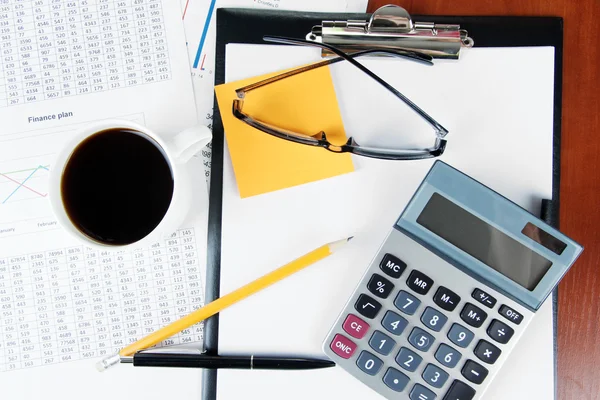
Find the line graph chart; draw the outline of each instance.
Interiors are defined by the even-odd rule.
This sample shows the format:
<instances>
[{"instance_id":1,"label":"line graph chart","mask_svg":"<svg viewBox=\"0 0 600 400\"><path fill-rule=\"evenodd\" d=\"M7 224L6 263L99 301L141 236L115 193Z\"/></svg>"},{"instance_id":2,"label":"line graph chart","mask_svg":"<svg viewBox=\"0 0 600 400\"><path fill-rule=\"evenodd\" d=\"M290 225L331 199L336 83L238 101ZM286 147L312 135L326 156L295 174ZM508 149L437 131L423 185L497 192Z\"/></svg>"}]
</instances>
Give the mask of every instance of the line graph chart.
<instances>
[{"instance_id":1,"label":"line graph chart","mask_svg":"<svg viewBox=\"0 0 600 400\"><path fill-rule=\"evenodd\" d=\"M47 184L46 180L49 169L49 165L39 165L35 167L10 171L0 172L0 205L6 204L10 201L12 202L47 197Z\"/></svg>"}]
</instances>

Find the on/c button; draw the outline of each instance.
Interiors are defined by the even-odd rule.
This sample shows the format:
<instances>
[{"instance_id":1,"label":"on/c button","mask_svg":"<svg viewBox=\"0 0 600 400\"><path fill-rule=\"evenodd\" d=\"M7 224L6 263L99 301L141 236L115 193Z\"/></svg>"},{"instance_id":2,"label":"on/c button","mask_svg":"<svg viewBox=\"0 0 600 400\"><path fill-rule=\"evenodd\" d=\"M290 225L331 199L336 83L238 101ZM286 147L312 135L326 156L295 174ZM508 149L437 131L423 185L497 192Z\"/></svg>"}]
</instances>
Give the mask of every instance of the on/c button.
<instances>
[{"instance_id":1,"label":"on/c button","mask_svg":"<svg viewBox=\"0 0 600 400\"><path fill-rule=\"evenodd\" d=\"M345 331L353 337L358 339L362 339L366 334L369 329L370 325L359 318L353 314L349 314L345 320L343 327L344 331Z\"/></svg>"},{"instance_id":2,"label":"on/c button","mask_svg":"<svg viewBox=\"0 0 600 400\"><path fill-rule=\"evenodd\" d=\"M349 359L353 355L357 348L356 344L344 336L339 334L336 334L333 340L330 345L331 350L340 357L345 359Z\"/></svg>"}]
</instances>

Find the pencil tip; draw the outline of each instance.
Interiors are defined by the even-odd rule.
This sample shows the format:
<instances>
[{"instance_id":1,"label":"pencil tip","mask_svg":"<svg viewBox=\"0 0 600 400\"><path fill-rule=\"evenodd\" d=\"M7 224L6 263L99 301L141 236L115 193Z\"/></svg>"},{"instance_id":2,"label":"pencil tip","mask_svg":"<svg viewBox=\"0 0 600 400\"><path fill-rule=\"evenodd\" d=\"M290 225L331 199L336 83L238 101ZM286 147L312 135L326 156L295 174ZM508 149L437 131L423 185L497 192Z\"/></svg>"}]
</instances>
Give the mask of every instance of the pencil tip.
<instances>
[{"instance_id":1,"label":"pencil tip","mask_svg":"<svg viewBox=\"0 0 600 400\"><path fill-rule=\"evenodd\" d=\"M354 237L352 236L345 239L340 240L330 243L329 244L329 248L332 253L344 246L347 243Z\"/></svg>"}]
</instances>

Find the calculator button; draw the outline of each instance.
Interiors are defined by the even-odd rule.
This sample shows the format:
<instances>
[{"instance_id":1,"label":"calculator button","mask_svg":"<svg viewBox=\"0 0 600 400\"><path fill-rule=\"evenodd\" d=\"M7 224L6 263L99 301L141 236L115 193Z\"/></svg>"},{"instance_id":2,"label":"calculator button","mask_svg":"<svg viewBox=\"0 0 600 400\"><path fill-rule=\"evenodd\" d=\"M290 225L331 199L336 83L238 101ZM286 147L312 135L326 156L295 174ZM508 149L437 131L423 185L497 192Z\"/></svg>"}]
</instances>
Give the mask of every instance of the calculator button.
<instances>
[{"instance_id":1,"label":"calculator button","mask_svg":"<svg viewBox=\"0 0 600 400\"><path fill-rule=\"evenodd\" d=\"M449 346L445 344L441 344L438 348L435 354L435 359L443 365L449 368L454 368L458 363L462 356L458 351Z\"/></svg>"},{"instance_id":2,"label":"calculator button","mask_svg":"<svg viewBox=\"0 0 600 400\"><path fill-rule=\"evenodd\" d=\"M490 325L487 330L488 335L494 340L502 344L506 344L512 337L514 333L514 330L502 322L498 320L494 319Z\"/></svg>"},{"instance_id":3,"label":"calculator button","mask_svg":"<svg viewBox=\"0 0 600 400\"><path fill-rule=\"evenodd\" d=\"M511 308L505 305L502 305L499 310L499 313L504 317L510 321L518 325L522 322L524 316Z\"/></svg>"},{"instance_id":4,"label":"calculator button","mask_svg":"<svg viewBox=\"0 0 600 400\"><path fill-rule=\"evenodd\" d=\"M487 293L482 290L478 289L475 289L472 293L472 297L479 302L484 305L490 308L494 307L497 301L496 299Z\"/></svg>"},{"instance_id":5,"label":"calculator button","mask_svg":"<svg viewBox=\"0 0 600 400\"><path fill-rule=\"evenodd\" d=\"M447 317L440 312L428 306L423 313L421 317L421 322L426 326L434 331L439 332L447 321Z\"/></svg>"},{"instance_id":6,"label":"calculator button","mask_svg":"<svg viewBox=\"0 0 600 400\"><path fill-rule=\"evenodd\" d=\"M362 315L366 317L371 319L375 317L381 309L381 304L369 296L364 294L361 294L355 304L355 309Z\"/></svg>"},{"instance_id":7,"label":"calculator button","mask_svg":"<svg viewBox=\"0 0 600 400\"><path fill-rule=\"evenodd\" d=\"M471 360L468 360L463 367L461 371L462 375L468 380L473 383L477 384L481 384L488 375L488 370L481 365Z\"/></svg>"},{"instance_id":8,"label":"calculator button","mask_svg":"<svg viewBox=\"0 0 600 400\"><path fill-rule=\"evenodd\" d=\"M432 364L428 364L422 374L423 380L435 388L441 388L445 383L449 377L448 373L447 373L440 368Z\"/></svg>"},{"instance_id":9,"label":"calculator button","mask_svg":"<svg viewBox=\"0 0 600 400\"><path fill-rule=\"evenodd\" d=\"M400 335L408 325L408 321L404 318L397 314L392 311L387 311L384 317L381 322L382 325L386 330L395 335Z\"/></svg>"},{"instance_id":10,"label":"calculator button","mask_svg":"<svg viewBox=\"0 0 600 400\"><path fill-rule=\"evenodd\" d=\"M378 358L372 354L366 351L362 351L359 356L356 363L361 370L369 375L376 375L379 371L383 365L383 361Z\"/></svg>"},{"instance_id":11,"label":"calculator button","mask_svg":"<svg viewBox=\"0 0 600 400\"><path fill-rule=\"evenodd\" d=\"M409 382L409 378L401 372L393 368L388 368L383 378L383 382L391 389L397 392L402 392Z\"/></svg>"},{"instance_id":12,"label":"calculator button","mask_svg":"<svg viewBox=\"0 0 600 400\"><path fill-rule=\"evenodd\" d=\"M410 400L434 400L436 397L435 393L423 386L419 384L415 384L409 395Z\"/></svg>"},{"instance_id":13,"label":"calculator button","mask_svg":"<svg viewBox=\"0 0 600 400\"><path fill-rule=\"evenodd\" d=\"M487 313L482 310L474 305L470 303L466 303L460 315L463 321L472 326L477 328L481 326L484 322L487 317Z\"/></svg>"},{"instance_id":14,"label":"calculator button","mask_svg":"<svg viewBox=\"0 0 600 400\"><path fill-rule=\"evenodd\" d=\"M408 287L417 293L422 295L427 294L433 284L433 280L424 274L417 270L413 270L409 276L407 283Z\"/></svg>"},{"instance_id":15,"label":"calculator button","mask_svg":"<svg viewBox=\"0 0 600 400\"><path fill-rule=\"evenodd\" d=\"M462 326L456 323L454 323L448 333L447 336L450 341L456 345L460 347L465 348L470 344L474 337L474 333Z\"/></svg>"},{"instance_id":16,"label":"calculator button","mask_svg":"<svg viewBox=\"0 0 600 400\"><path fill-rule=\"evenodd\" d=\"M392 291L395 286L390 281L378 274L374 274L368 283L367 287L371 293L378 297L383 298L383 299L387 298Z\"/></svg>"},{"instance_id":17,"label":"calculator button","mask_svg":"<svg viewBox=\"0 0 600 400\"><path fill-rule=\"evenodd\" d=\"M394 278L399 278L405 269L407 265L403 261L392 255L388 253L385 255L380 264L380 269L385 273L390 276Z\"/></svg>"},{"instance_id":18,"label":"calculator button","mask_svg":"<svg viewBox=\"0 0 600 400\"><path fill-rule=\"evenodd\" d=\"M453 311L457 306L461 300L460 296L455 293L447 288L440 286L436 292L434 296L434 301L438 306L447 311Z\"/></svg>"},{"instance_id":19,"label":"calculator button","mask_svg":"<svg viewBox=\"0 0 600 400\"><path fill-rule=\"evenodd\" d=\"M404 313L409 315L413 315L421 304L421 301L414 296L404 291L400 291L396 297L394 304L398 309Z\"/></svg>"},{"instance_id":20,"label":"calculator button","mask_svg":"<svg viewBox=\"0 0 600 400\"><path fill-rule=\"evenodd\" d=\"M395 340L390 337L379 331L375 331L369 341L369 346L374 350L379 353L383 355L388 355L396 344Z\"/></svg>"},{"instance_id":21,"label":"calculator button","mask_svg":"<svg viewBox=\"0 0 600 400\"><path fill-rule=\"evenodd\" d=\"M500 349L488 342L484 340L480 340L475 349L474 350L475 355L481 360L489 364L493 364L497 360L501 353Z\"/></svg>"},{"instance_id":22,"label":"calculator button","mask_svg":"<svg viewBox=\"0 0 600 400\"><path fill-rule=\"evenodd\" d=\"M411 344L416 348L424 352L428 351L434 342L434 337L428 333L418 327L414 327L408 339Z\"/></svg>"},{"instance_id":23,"label":"calculator button","mask_svg":"<svg viewBox=\"0 0 600 400\"><path fill-rule=\"evenodd\" d=\"M466 384L460 381L455 380L452 384L449 390L446 394L443 400L472 400L477 392Z\"/></svg>"},{"instance_id":24,"label":"calculator button","mask_svg":"<svg viewBox=\"0 0 600 400\"><path fill-rule=\"evenodd\" d=\"M412 372L414 372L422 361L422 357L421 357L411 350L407 348L402 347L397 355L395 359L396 363L406 370Z\"/></svg>"},{"instance_id":25,"label":"calculator button","mask_svg":"<svg viewBox=\"0 0 600 400\"><path fill-rule=\"evenodd\" d=\"M351 340L340 334L336 334L330 345L331 350L340 357L345 359L349 359L353 355L356 350L357 346Z\"/></svg>"},{"instance_id":26,"label":"calculator button","mask_svg":"<svg viewBox=\"0 0 600 400\"><path fill-rule=\"evenodd\" d=\"M344 331L345 331L354 338L361 339L365 336L369 329L370 325L363 321L363 320L352 314L349 314L346 318L343 327Z\"/></svg>"}]
</instances>

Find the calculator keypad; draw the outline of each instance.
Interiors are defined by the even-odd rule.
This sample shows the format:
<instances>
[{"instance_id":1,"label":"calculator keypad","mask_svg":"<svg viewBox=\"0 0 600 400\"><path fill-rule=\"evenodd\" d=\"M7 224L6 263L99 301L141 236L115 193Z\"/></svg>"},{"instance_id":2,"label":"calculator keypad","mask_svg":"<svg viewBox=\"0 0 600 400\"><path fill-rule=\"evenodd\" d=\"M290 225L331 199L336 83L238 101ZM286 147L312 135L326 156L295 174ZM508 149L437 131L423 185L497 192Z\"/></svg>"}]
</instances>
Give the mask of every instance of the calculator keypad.
<instances>
[{"instance_id":1,"label":"calculator keypad","mask_svg":"<svg viewBox=\"0 0 600 400\"><path fill-rule=\"evenodd\" d=\"M475 285L465 288L460 286L472 279L467 276L446 280L442 286L434 281L446 279L448 271L435 269L425 264L406 263L386 248L374 261L330 335L326 350L338 364L388 398L405 398L421 400L472 400L485 389L497 367L505 346L512 346L518 323L524 319L521 308L508 306L510 300L495 292L485 291Z\"/></svg>"}]
</instances>

